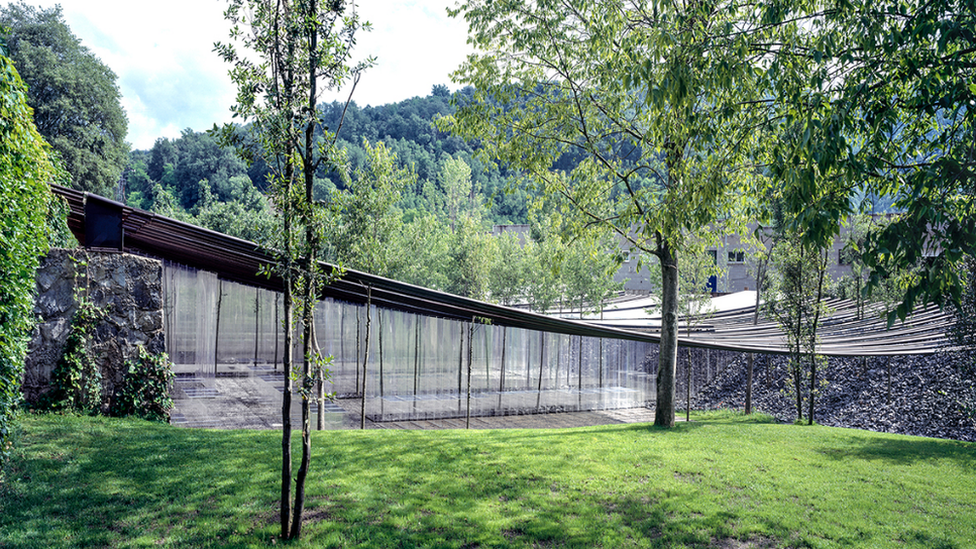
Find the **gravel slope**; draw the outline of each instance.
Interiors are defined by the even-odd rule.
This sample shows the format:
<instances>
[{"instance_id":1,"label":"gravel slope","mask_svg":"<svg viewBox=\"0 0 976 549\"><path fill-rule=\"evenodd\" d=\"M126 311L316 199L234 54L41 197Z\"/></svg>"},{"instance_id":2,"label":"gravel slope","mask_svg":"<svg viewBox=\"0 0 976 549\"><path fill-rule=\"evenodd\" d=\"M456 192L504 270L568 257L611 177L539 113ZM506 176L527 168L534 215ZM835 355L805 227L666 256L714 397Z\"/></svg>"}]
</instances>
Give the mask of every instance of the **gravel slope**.
<instances>
[{"instance_id":1,"label":"gravel slope","mask_svg":"<svg viewBox=\"0 0 976 549\"><path fill-rule=\"evenodd\" d=\"M826 367L818 368L819 386L814 420L823 425L970 441L976 441L976 366L973 359L957 355L941 354L932 356L917 356L850 358L829 358ZM774 416L782 422L796 420L795 399L785 385L788 357L773 355L756 355L754 371L754 409ZM743 408L745 398L746 360L743 354L734 360L692 399L694 409ZM808 377L803 383L805 393L809 383ZM808 407L804 403L804 416Z\"/></svg>"}]
</instances>

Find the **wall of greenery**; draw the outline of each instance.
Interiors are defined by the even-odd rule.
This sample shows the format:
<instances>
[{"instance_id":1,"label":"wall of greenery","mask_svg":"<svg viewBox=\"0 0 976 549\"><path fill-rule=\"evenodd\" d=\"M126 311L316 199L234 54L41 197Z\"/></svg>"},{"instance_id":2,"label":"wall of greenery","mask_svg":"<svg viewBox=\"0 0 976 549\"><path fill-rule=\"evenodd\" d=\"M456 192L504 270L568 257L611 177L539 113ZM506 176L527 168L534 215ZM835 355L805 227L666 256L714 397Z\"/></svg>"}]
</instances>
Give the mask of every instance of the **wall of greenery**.
<instances>
[{"instance_id":1,"label":"wall of greenery","mask_svg":"<svg viewBox=\"0 0 976 549\"><path fill-rule=\"evenodd\" d=\"M27 341L34 322L32 313L35 269L40 255L48 249L56 215L53 210L59 209L48 189L48 182L65 180L64 172L57 166L50 148L38 132L32 119L32 111L27 103L26 88L8 55L6 45L0 36L0 202L3 206L3 213L0 217L0 462L5 459L9 451L12 415L20 398L20 386Z\"/></svg>"}]
</instances>

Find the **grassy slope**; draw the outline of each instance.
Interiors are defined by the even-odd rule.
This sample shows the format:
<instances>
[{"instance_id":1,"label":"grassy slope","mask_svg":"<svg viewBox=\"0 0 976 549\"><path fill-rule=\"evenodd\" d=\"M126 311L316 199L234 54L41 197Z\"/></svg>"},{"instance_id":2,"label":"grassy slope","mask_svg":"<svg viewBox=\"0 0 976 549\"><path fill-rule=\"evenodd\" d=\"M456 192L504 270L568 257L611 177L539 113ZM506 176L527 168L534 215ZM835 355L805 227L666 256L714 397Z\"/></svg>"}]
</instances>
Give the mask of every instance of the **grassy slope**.
<instances>
[{"instance_id":1,"label":"grassy slope","mask_svg":"<svg viewBox=\"0 0 976 549\"><path fill-rule=\"evenodd\" d=\"M927 547L959 548L976 546L976 444L828 428L759 423L713 413L668 432L639 424L560 431L353 431L316 433L304 540L297 547ZM50 416L23 417L16 453L0 492L0 547L255 547L272 545L276 531L279 440L278 432L188 430L128 420Z\"/></svg>"}]
</instances>

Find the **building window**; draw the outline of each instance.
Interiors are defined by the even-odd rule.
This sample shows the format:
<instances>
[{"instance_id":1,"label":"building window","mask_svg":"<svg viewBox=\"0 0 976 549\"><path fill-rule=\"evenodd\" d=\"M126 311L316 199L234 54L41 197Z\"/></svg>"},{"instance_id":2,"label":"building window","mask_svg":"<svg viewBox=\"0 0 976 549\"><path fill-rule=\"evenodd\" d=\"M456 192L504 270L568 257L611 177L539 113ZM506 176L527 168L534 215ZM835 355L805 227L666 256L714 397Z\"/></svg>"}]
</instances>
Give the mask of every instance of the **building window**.
<instances>
[{"instance_id":1,"label":"building window","mask_svg":"<svg viewBox=\"0 0 976 549\"><path fill-rule=\"evenodd\" d=\"M729 250L728 253L728 263L733 264L739 264L744 263L745 259L745 254L743 250Z\"/></svg>"},{"instance_id":2,"label":"building window","mask_svg":"<svg viewBox=\"0 0 976 549\"><path fill-rule=\"evenodd\" d=\"M855 259L856 253L854 250L846 246L845 248L838 250L838 265L844 266L851 265Z\"/></svg>"}]
</instances>

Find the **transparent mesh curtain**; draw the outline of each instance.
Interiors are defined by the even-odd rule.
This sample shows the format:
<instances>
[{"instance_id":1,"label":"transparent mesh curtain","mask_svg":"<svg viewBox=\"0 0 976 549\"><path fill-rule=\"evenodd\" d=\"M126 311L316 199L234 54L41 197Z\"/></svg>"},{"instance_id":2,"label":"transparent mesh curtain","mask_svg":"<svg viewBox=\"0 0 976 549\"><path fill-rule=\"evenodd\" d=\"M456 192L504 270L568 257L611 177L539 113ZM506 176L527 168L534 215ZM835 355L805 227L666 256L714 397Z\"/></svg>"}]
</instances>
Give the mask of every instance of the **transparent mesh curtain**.
<instances>
[{"instance_id":1,"label":"transparent mesh curtain","mask_svg":"<svg viewBox=\"0 0 976 549\"><path fill-rule=\"evenodd\" d=\"M431 317L326 299L316 304L316 342L323 353L334 357L326 390L341 399L359 399L365 394L365 414L370 421L393 421L642 407L655 397L656 344L574 336ZM249 380L248 398L252 398L264 380L268 393L262 400L280 400L283 345L281 294L217 279L215 274L166 263L164 267L165 314L167 349L180 382L175 385L214 399L235 393L227 384ZM343 406L358 417L360 405ZM301 358L301 349L296 345L294 357Z\"/></svg>"}]
</instances>

